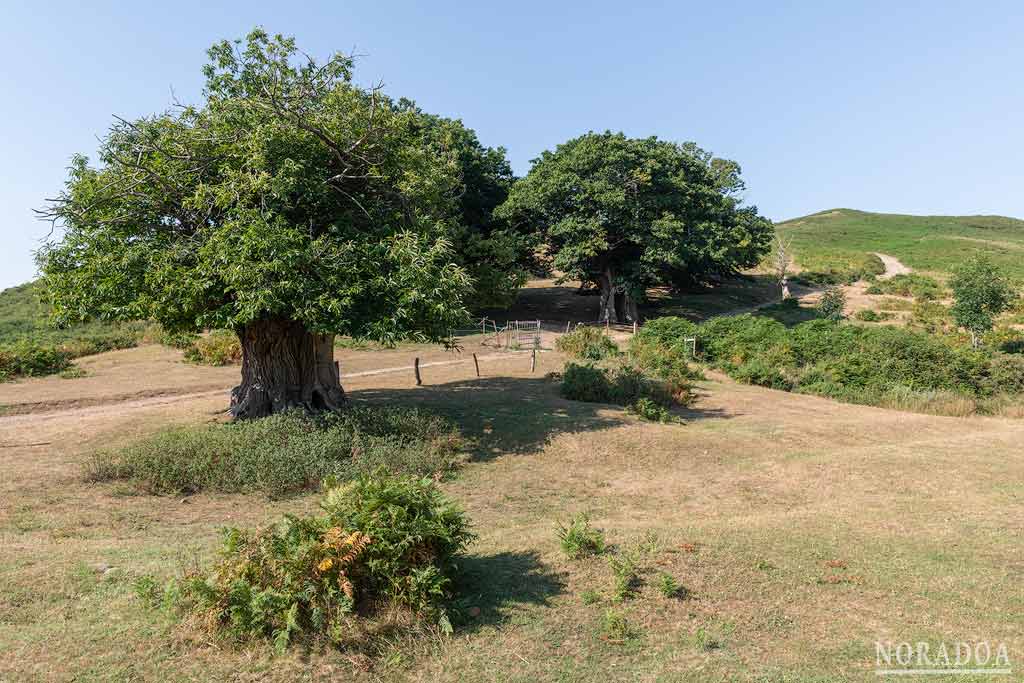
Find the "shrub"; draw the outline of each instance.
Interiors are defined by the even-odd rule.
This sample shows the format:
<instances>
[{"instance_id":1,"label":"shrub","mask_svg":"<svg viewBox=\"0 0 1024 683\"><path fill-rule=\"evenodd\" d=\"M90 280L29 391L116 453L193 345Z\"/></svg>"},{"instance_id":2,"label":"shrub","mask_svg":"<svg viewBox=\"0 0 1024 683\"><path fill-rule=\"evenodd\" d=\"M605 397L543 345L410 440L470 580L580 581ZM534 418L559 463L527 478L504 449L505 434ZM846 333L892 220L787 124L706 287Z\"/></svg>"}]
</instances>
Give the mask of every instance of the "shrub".
<instances>
[{"instance_id":1,"label":"shrub","mask_svg":"<svg viewBox=\"0 0 1024 683\"><path fill-rule=\"evenodd\" d=\"M581 326L570 332L559 337L556 341L556 348L560 351L575 358L586 360L597 361L617 356L619 352L618 346L601 328Z\"/></svg>"},{"instance_id":2,"label":"shrub","mask_svg":"<svg viewBox=\"0 0 1024 683\"><path fill-rule=\"evenodd\" d=\"M5 380L17 377L28 376L42 376L60 372L70 366L73 355L66 350L53 346L42 345L27 341L20 341L6 347L0 348L0 380Z\"/></svg>"},{"instance_id":3,"label":"shrub","mask_svg":"<svg viewBox=\"0 0 1024 683\"><path fill-rule=\"evenodd\" d=\"M430 479L373 475L328 490L321 505L324 514L310 517L287 516L278 524L253 532L228 528L219 559L208 576L193 575L184 583L180 605L198 613L202 622L241 640L269 636L280 651L302 636L342 644L347 638L357 615L371 615L388 604L400 605L449 625L443 611L443 602L450 597L456 558L473 539L463 512L440 493Z\"/></svg>"},{"instance_id":4,"label":"shrub","mask_svg":"<svg viewBox=\"0 0 1024 683\"><path fill-rule=\"evenodd\" d=\"M875 311L871 309L861 309L854 314L855 319L866 322L878 322L892 319L894 317L892 313Z\"/></svg>"},{"instance_id":5,"label":"shrub","mask_svg":"<svg viewBox=\"0 0 1024 683\"><path fill-rule=\"evenodd\" d=\"M629 640L636 638L638 634L621 613L612 609L608 609L603 615L600 628L601 637L610 642L617 643L623 643Z\"/></svg>"},{"instance_id":6,"label":"shrub","mask_svg":"<svg viewBox=\"0 0 1024 683\"><path fill-rule=\"evenodd\" d=\"M579 513L573 517L567 525L559 523L556 533L563 551L569 559L579 559L585 557L602 554L606 547L604 535L601 530L593 528L590 524L589 517L584 513Z\"/></svg>"},{"instance_id":7,"label":"shrub","mask_svg":"<svg viewBox=\"0 0 1024 683\"><path fill-rule=\"evenodd\" d=\"M382 467L391 473L439 477L456 466L463 441L454 427L444 419L416 409L394 408L351 408L341 413L310 417L297 412L274 415L266 418L225 424L170 428L122 449L94 454L86 467L87 478L96 481L127 479L148 493L190 493L206 490L229 492L260 491L273 498L315 488L328 476L346 479L370 473Z\"/></svg>"},{"instance_id":8,"label":"shrub","mask_svg":"<svg viewBox=\"0 0 1024 683\"><path fill-rule=\"evenodd\" d=\"M659 572L657 582L657 587L662 596L666 598L674 598L679 596L682 591L682 587L672 575L665 572Z\"/></svg>"},{"instance_id":9,"label":"shrub","mask_svg":"<svg viewBox=\"0 0 1024 683\"><path fill-rule=\"evenodd\" d=\"M872 295L891 295L907 297L912 297L920 301L929 301L942 298L944 291L941 285L934 278L913 273L911 274L899 274L885 280L878 280L867 289L866 293Z\"/></svg>"},{"instance_id":10,"label":"shrub","mask_svg":"<svg viewBox=\"0 0 1024 683\"><path fill-rule=\"evenodd\" d=\"M649 375L670 382L686 383L691 380L699 378L700 374L690 366L688 361L694 349L685 339L697 339L696 325L680 318L663 318L650 322L653 329L641 328L631 340L629 348L629 357L633 364ZM670 321L670 325L658 324L666 320ZM677 331L682 336L674 336ZM665 333L674 327L671 333Z\"/></svg>"},{"instance_id":11,"label":"shrub","mask_svg":"<svg viewBox=\"0 0 1024 683\"><path fill-rule=\"evenodd\" d=\"M640 578L639 569L636 562L629 554L624 555L612 555L608 557L608 563L612 573L612 597L614 601L621 602L634 596L640 586Z\"/></svg>"},{"instance_id":12,"label":"shrub","mask_svg":"<svg viewBox=\"0 0 1024 683\"><path fill-rule=\"evenodd\" d=\"M648 398L640 398L629 406L629 411L642 419L654 422L667 423L672 422L672 417L667 408L659 404Z\"/></svg>"},{"instance_id":13,"label":"shrub","mask_svg":"<svg viewBox=\"0 0 1024 683\"><path fill-rule=\"evenodd\" d=\"M1024 334L1021 330L1010 327L1002 326L990 331L983 336L982 341L985 346L1004 353L1017 354L1024 353Z\"/></svg>"},{"instance_id":14,"label":"shrub","mask_svg":"<svg viewBox=\"0 0 1024 683\"><path fill-rule=\"evenodd\" d=\"M229 330L213 330L208 335L197 337L185 350L184 356L187 361L199 364L215 366L222 366L238 363L241 359L241 346L236 334Z\"/></svg>"},{"instance_id":15,"label":"shrub","mask_svg":"<svg viewBox=\"0 0 1024 683\"><path fill-rule=\"evenodd\" d=\"M937 302L929 301L916 302L912 309L911 326L931 334L942 334L951 331L954 326L952 317L949 308Z\"/></svg>"},{"instance_id":16,"label":"shrub","mask_svg":"<svg viewBox=\"0 0 1024 683\"><path fill-rule=\"evenodd\" d=\"M673 404L686 405L694 398L689 384L683 380L664 381L648 378L643 371L628 363L623 363L608 367L601 367L590 364L567 363L562 376L561 393L567 399L589 402L610 403L625 406L631 405L641 398L646 398L660 405L667 407Z\"/></svg>"},{"instance_id":17,"label":"shrub","mask_svg":"<svg viewBox=\"0 0 1024 683\"><path fill-rule=\"evenodd\" d=\"M832 287L823 292L817 306L818 313L823 318L831 320L840 320L845 317L846 297L845 292L841 289L837 287Z\"/></svg>"},{"instance_id":18,"label":"shrub","mask_svg":"<svg viewBox=\"0 0 1024 683\"><path fill-rule=\"evenodd\" d=\"M973 350L951 340L899 327L846 325L827 320L807 321L788 330L780 324L746 316L708 320L700 329L706 361L741 381L787 390L817 394L846 401L960 415L986 397L1024 392L1017 378L1024 378L1024 358L1019 365L1004 354Z\"/></svg>"},{"instance_id":19,"label":"shrub","mask_svg":"<svg viewBox=\"0 0 1024 683\"><path fill-rule=\"evenodd\" d=\"M142 340L146 343L158 344L182 350L189 349L200 336L190 332L169 332L161 325L157 323L152 323L145 330L142 336Z\"/></svg>"}]
</instances>

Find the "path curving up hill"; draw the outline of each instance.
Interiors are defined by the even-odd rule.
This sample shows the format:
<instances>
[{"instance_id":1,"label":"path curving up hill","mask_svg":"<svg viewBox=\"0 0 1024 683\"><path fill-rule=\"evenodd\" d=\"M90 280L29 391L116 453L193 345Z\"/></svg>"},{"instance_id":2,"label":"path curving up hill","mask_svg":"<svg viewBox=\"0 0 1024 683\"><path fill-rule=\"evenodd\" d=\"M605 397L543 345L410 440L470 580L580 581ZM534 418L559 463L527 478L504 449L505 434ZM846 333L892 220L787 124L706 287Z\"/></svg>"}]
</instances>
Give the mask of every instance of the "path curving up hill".
<instances>
[{"instance_id":1,"label":"path curving up hill","mask_svg":"<svg viewBox=\"0 0 1024 683\"><path fill-rule=\"evenodd\" d=\"M913 271L893 256L880 253L874 251L874 255L880 259L885 267L885 273L878 276L878 279L886 280L901 274L909 274Z\"/></svg>"}]
</instances>

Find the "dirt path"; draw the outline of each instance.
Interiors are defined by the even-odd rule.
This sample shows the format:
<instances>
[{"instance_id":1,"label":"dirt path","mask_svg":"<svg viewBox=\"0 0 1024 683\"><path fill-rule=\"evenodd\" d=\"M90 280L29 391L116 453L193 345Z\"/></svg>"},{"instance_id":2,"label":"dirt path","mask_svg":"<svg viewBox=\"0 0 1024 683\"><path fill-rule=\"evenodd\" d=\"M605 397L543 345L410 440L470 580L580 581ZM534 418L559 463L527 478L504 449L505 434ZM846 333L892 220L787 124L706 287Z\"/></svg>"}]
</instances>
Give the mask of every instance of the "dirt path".
<instances>
[{"instance_id":1,"label":"dirt path","mask_svg":"<svg viewBox=\"0 0 1024 683\"><path fill-rule=\"evenodd\" d=\"M893 256L875 252L874 254L882 261L885 268L885 273L878 276L878 279L883 280L889 279L898 275L904 275L909 274L913 271Z\"/></svg>"},{"instance_id":2,"label":"dirt path","mask_svg":"<svg viewBox=\"0 0 1024 683\"><path fill-rule=\"evenodd\" d=\"M199 391L184 388L181 392L163 391L148 396L145 392L101 398L18 404L6 406L6 414L0 414L0 425L27 424L42 420L49 420L66 417L104 416L133 410L146 409L156 406L224 395L229 391L230 385L218 388L209 388ZM400 372L413 372L414 365L409 364L341 374L341 381ZM530 351L479 355L477 361L484 363L522 358L524 363L528 363ZM419 365L421 369L468 364L473 364L472 356L453 360L424 362Z\"/></svg>"}]
</instances>

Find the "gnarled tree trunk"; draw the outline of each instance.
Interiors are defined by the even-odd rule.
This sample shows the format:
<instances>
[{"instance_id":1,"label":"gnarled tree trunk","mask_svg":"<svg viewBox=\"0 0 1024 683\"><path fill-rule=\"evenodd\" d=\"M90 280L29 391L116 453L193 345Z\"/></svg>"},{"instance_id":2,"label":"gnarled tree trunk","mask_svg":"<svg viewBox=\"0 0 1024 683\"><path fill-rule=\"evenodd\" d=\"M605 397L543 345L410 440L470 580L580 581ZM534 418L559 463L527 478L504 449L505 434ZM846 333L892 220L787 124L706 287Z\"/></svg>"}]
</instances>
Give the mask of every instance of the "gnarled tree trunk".
<instances>
[{"instance_id":1,"label":"gnarled tree trunk","mask_svg":"<svg viewBox=\"0 0 1024 683\"><path fill-rule=\"evenodd\" d=\"M345 396L333 355L334 335L312 333L296 321L275 318L262 320L247 325L238 331L242 350L242 382L232 390L230 412L236 418L241 419L261 417L291 409L300 409L310 413L338 410L345 404Z\"/></svg>"},{"instance_id":2,"label":"gnarled tree trunk","mask_svg":"<svg viewBox=\"0 0 1024 683\"><path fill-rule=\"evenodd\" d=\"M617 322L618 318L616 308L616 298L614 284L614 278L612 269L607 265L597 278L600 290L600 307L598 320L602 322L609 321Z\"/></svg>"}]
</instances>

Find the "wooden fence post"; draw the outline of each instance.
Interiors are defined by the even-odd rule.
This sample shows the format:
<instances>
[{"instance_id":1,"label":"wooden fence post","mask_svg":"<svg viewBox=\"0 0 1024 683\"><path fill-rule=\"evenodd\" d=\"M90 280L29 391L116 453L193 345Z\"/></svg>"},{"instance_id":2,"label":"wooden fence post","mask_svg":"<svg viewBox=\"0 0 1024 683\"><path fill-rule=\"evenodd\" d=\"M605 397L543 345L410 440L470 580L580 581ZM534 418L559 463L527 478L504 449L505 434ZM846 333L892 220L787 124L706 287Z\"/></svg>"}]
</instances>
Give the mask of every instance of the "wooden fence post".
<instances>
[{"instance_id":1,"label":"wooden fence post","mask_svg":"<svg viewBox=\"0 0 1024 683\"><path fill-rule=\"evenodd\" d=\"M480 375L480 370L478 360L476 353L472 354L476 370L476 375L479 379Z\"/></svg>"},{"instance_id":2,"label":"wooden fence post","mask_svg":"<svg viewBox=\"0 0 1024 683\"><path fill-rule=\"evenodd\" d=\"M420 372L420 360L417 356L414 361L414 371L416 383L417 386L421 386L422 382Z\"/></svg>"},{"instance_id":3,"label":"wooden fence post","mask_svg":"<svg viewBox=\"0 0 1024 683\"><path fill-rule=\"evenodd\" d=\"M531 356L531 372L532 374L535 370L536 364L536 358L537 354L536 349L533 349Z\"/></svg>"}]
</instances>

